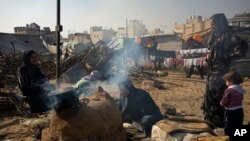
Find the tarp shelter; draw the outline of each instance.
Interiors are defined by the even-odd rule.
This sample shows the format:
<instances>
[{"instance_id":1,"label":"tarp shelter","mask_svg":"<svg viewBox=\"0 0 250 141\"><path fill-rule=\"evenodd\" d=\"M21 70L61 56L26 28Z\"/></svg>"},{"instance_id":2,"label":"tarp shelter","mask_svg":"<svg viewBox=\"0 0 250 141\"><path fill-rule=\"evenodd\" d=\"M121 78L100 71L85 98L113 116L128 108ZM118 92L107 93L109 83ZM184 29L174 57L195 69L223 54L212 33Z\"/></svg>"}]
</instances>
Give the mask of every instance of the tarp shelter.
<instances>
[{"instance_id":1,"label":"tarp shelter","mask_svg":"<svg viewBox=\"0 0 250 141\"><path fill-rule=\"evenodd\" d=\"M179 37L177 35L171 34L169 35L154 35L150 36L138 37L141 39L136 39L137 44L139 44L147 54L160 57L169 58L176 58L176 51L181 49L183 44L183 40Z\"/></svg>"},{"instance_id":2,"label":"tarp shelter","mask_svg":"<svg viewBox=\"0 0 250 141\"><path fill-rule=\"evenodd\" d=\"M39 54L40 55L44 56L43 59L45 59L44 57L46 56L46 60L47 59L53 59L53 55L46 47L40 37L41 36L35 35L30 35L18 34L0 33L0 52L2 52L4 54L10 54L21 55L27 50L33 50Z\"/></svg>"}]
</instances>

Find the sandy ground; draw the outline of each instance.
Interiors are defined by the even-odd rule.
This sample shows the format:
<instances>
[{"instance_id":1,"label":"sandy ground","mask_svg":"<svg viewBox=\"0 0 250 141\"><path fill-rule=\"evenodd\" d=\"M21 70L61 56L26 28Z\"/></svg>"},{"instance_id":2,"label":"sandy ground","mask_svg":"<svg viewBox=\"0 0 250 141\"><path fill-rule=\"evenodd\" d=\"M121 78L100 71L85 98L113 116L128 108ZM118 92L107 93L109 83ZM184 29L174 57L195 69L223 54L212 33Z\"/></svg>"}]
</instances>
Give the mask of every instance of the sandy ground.
<instances>
[{"instance_id":1,"label":"sandy ground","mask_svg":"<svg viewBox=\"0 0 250 141\"><path fill-rule=\"evenodd\" d=\"M185 77L184 73L170 71L168 76L164 77L158 77L157 80L162 81L165 88L164 90L160 90L149 84L153 83L149 80L146 80L134 82L135 86L144 89L151 94L152 97L160 108L162 112L161 104L166 103L171 105L175 107L178 113L189 115L194 115L203 118L203 114L200 108L203 100L203 96L205 89L205 80L201 80L198 75L194 75L190 78ZM0 140L6 140L8 139L12 141L21 140L26 141L35 140L32 137L32 130L25 126L19 124L25 118L17 115L12 115L5 113L1 113L0 118ZM244 99L244 113L245 111L244 124L246 124L250 119L250 80L246 80L243 84L243 87L247 90Z\"/></svg>"}]
</instances>

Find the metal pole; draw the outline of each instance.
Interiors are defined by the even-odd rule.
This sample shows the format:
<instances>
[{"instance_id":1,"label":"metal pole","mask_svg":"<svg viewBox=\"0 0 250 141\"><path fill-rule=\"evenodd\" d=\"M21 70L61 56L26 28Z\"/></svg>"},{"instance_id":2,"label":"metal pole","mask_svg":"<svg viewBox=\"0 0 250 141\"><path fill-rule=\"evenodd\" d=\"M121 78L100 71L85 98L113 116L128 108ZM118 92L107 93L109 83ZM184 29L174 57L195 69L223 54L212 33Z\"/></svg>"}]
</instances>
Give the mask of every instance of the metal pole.
<instances>
[{"instance_id":1,"label":"metal pole","mask_svg":"<svg viewBox=\"0 0 250 141\"><path fill-rule=\"evenodd\" d=\"M56 56L56 82L57 86L59 86L59 82L60 66L60 53L61 55L60 46L60 33L62 30L62 26L60 24L60 0L57 0L57 22L56 29L57 35L57 39L56 46L57 44Z\"/></svg>"},{"instance_id":2,"label":"metal pole","mask_svg":"<svg viewBox=\"0 0 250 141\"><path fill-rule=\"evenodd\" d=\"M127 42L128 38L127 40L128 36L128 29L127 18L126 20L126 32L124 44L125 54L125 60L124 64L125 62L125 68L127 72Z\"/></svg>"}]
</instances>

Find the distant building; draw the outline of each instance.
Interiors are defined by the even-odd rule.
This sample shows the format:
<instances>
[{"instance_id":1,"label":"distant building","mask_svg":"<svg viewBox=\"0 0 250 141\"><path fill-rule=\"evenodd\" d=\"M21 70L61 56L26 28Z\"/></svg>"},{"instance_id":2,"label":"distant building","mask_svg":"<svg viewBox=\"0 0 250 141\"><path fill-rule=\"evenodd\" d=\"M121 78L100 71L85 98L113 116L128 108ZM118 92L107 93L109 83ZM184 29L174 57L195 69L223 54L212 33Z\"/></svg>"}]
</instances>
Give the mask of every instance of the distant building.
<instances>
[{"instance_id":1,"label":"distant building","mask_svg":"<svg viewBox=\"0 0 250 141\"><path fill-rule=\"evenodd\" d=\"M14 27L14 33L17 34L24 34L35 35L39 35L43 34L41 33L42 31L40 30L40 26L35 23L30 23L32 24L26 24L26 27Z\"/></svg>"},{"instance_id":2,"label":"distant building","mask_svg":"<svg viewBox=\"0 0 250 141\"><path fill-rule=\"evenodd\" d=\"M33 35L37 35L42 36L42 37L48 45L49 44L55 44L56 42L56 33L55 31L51 31L49 27L44 27L43 30L41 29L39 25L35 23L30 23L32 24L26 24L26 27L14 27L14 33L17 34Z\"/></svg>"},{"instance_id":3,"label":"distant building","mask_svg":"<svg viewBox=\"0 0 250 141\"><path fill-rule=\"evenodd\" d=\"M144 36L144 35L148 34L148 30L146 28L145 24L141 23L143 22L136 19L132 19L134 20L130 20L128 24L128 37L131 38L139 36L140 38L140 36Z\"/></svg>"},{"instance_id":4,"label":"distant building","mask_svg":"<svg viewBox=\"0 0 250 141\"><path fill-rule=\"evenodd\" d=\"M242 14L238 14L233 17L234 18L227 20L229 21L229 25L233 26L242 27L250 27L250 13L244 13Z\"/></svg>"},{"instance_id":5,"label":"distant building","mask_svg":"<svg viewBox=\"0 0 250 141\"><path fill-rule=\"evenodd\" d=\"M175 24L175 29L173 30L177 33L183 35L181 36L190 35L197 32L201 32L210 28L210 23L209 19L203 19L202 16L192 16L188 19L187 19L185 24Z\"/></svg>"},{"instance_id":6,"label":"distant building","mask_svg":"<svg viewBox=\"0 0 250 141\"><path fill-rule=\"evenodd\" d=\"M101 27L93 26L95 27L90 27L90 36L92 40L92 41L94 44L98 42L98 41L102 41L106 43L106 44L110 42L115 36L115 32L114 30L110 28L111 29L104 29Z\"/></svg>"},{"instance_id":7,"label":"distant building","mask_svg":"<svg viewBox=\"0 0 250 141\"><path fill-rule=\"evenodd\" d=\"M126 36L126 28L122 27L119 27L117 30L117 37L120 38L125 38Z\"/></svg>"},{"instance_id":8,"label":"distant building","mask_svg":"<svg viewBox=\"0 0 250 141\"><path fill-rule=\"evenodd\" d=\"M163 32L160 28L156 28L152 31L150 31L150 35L159 35L164 34L164 30Z\"/></svg>"},{"instance_id":9,"label":"distant building","mask_svg":"<svg viewBox=\"0 0 250 141\"><path fill-rule=\"evenodd\" d=\"M86 44L90 44L91 42L90 38L90 34L86 33L75 33L73 34L69 34L68 37L68 42L79 43Z\"/></svg>"},{"instance_id":10,"label":"distant building","mask_svg":"<svg viewBox=\"0 0 250 141\"><path fill-rule=\"evenodd\" d=\"M90 34L94 33L92 32L101 31L102 30L102 26L92 26L94 27L90 27Z\"/></svg>"},{"instance_id":11,"label":"distant building","mask_svg":"<svg viewBox=\"0 0 250 141\"><path fill-rule=\"evenodd\" d=\"M92 42L89 34L85 31L82 33L76 33L68 34L68 38L66 39L62 39L63 41L63 45L61 47L63 53L62 54L62 58L66 59L66 56L70 56L74 54L77 54L81 53L87 49L91 48L92 46ZM54 51L56 48L57 47L54 47Z\"/></svg>"}]
</instances>

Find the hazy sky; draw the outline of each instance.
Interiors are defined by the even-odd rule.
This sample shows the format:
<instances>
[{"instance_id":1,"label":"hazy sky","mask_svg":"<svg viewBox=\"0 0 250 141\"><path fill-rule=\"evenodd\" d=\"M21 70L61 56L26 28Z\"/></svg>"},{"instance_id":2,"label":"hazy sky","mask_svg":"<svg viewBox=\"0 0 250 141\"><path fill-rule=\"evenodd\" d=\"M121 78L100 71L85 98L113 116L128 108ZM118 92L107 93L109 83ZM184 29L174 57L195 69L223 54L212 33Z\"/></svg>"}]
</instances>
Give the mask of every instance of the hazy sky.
<instances>
[{"instance_id":1,"label":"hazy sky","mask_svg":"<svg viewBox=\"0 0 250 141\"><path fill-rule=\"evenodd\" d=\"M130 20L136 18L143 21L143 22L150 31L155 27L166 26L165 31L170 31L174 28L174 23L184 23L189 16L196 15L200 15L206 18L208 18L215 13L219 13L224 12L228 19L232 17L237 13L250 12L250 0L61 0L61 23L63 26L63 31L62 35L65 37L70 32L82 32L85 30L89 31L89 27L94 25L112 27L116 30L119 27L125 27L126 19ZM14 33L13 27L18 26L24 26L33 22L34 22L43 27L49 27L54 31L56 24L56 0L0 0L1 7L0 18L0 32Z\"/></svg>"}]
</instances>

